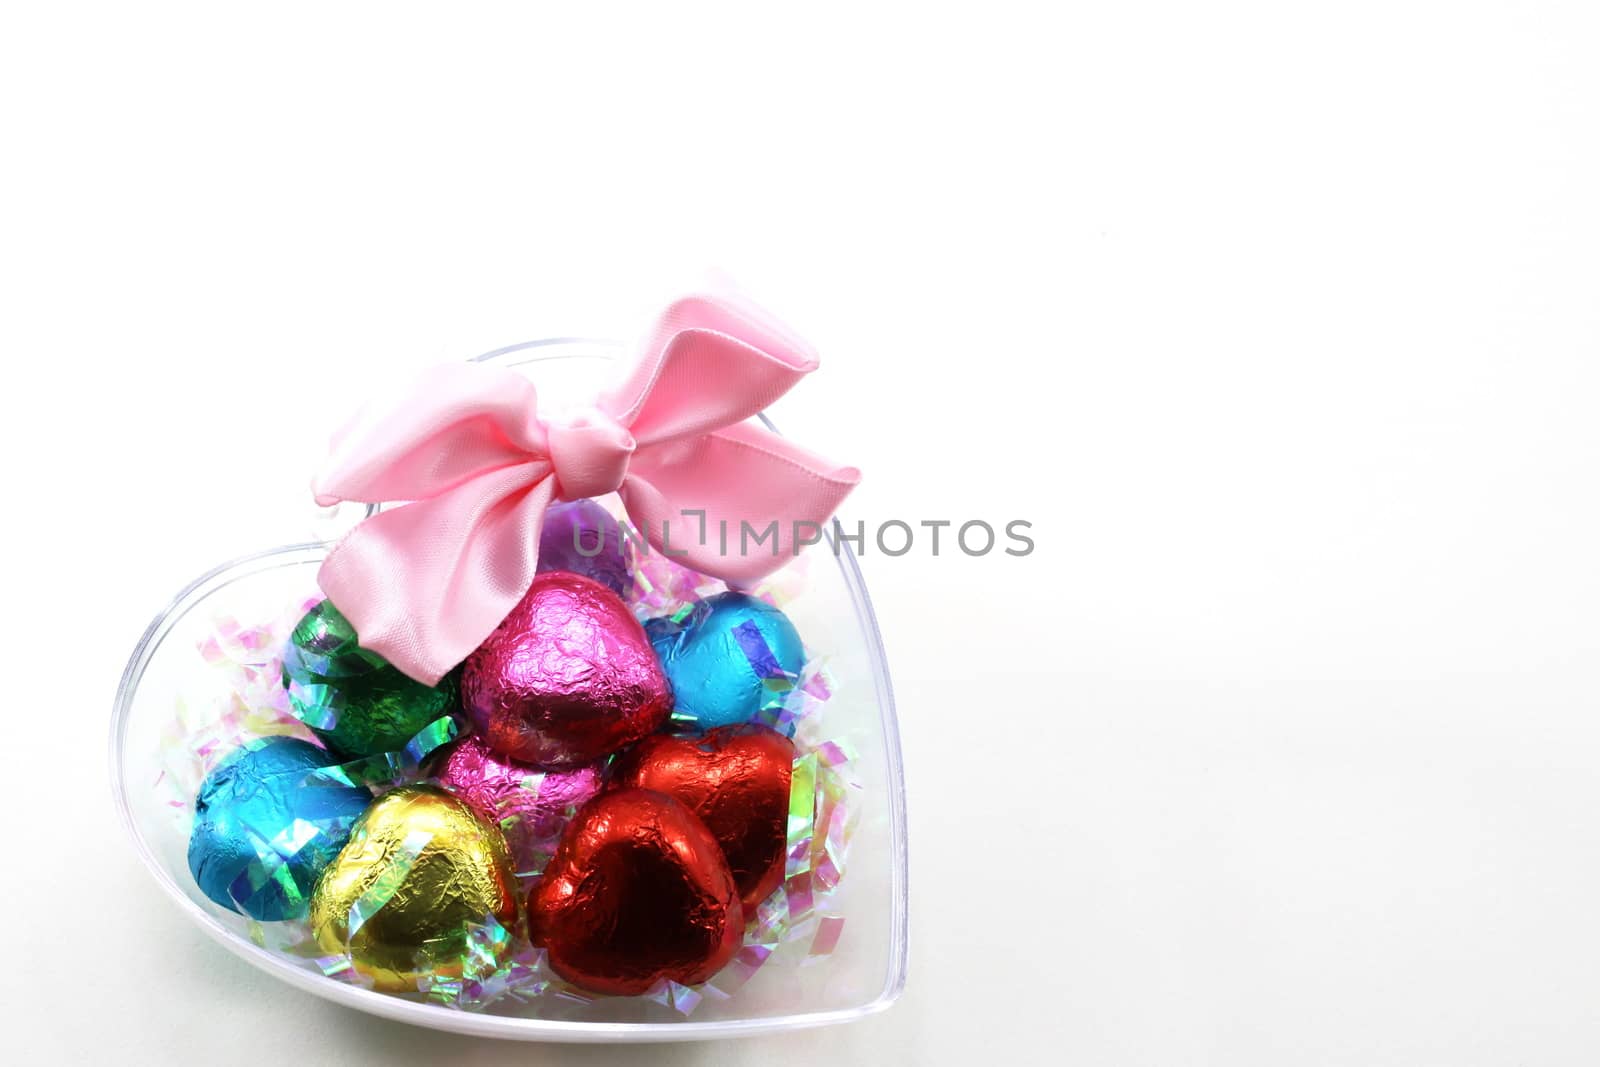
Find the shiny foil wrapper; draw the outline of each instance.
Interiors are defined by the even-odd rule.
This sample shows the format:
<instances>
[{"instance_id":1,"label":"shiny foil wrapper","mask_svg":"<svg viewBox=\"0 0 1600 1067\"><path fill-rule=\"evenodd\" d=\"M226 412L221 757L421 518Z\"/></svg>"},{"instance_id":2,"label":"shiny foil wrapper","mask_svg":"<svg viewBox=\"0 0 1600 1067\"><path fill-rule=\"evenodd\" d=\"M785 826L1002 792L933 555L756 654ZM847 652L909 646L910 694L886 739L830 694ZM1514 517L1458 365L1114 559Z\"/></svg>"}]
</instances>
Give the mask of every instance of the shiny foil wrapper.
<instances>
[{"instance_id":1,"label":"shiny foil wrapper","mask_svg":"<svg viewBox=\"0 0 1600 1067\"><path fill-rule=\"evenodd\" d=\"M701 820L684 805L665 794L643 789L623 789L602 793L578 811L528 902L530 931L534 943L546 947L550 966L562 978L593 993L630 996L643 993L664 978L687 986L706 981L731 960L742 944L743 914L737 887L718 843Z\"/></svg>"},{"instance_id":2,"label":"shiny foil wrapper","mask_svg":"<svg viewBox=\"0 0 1600 1067\"><path fill-rule=\"evenodd\" d=\"M294 629L284 653L282 676L294 714L334 751L349 757L363 757L401 751L421 735L432 733L453 736L453 731L429 730L456 709L456 683L453 674L431 688L408 677L378 655L360 647L352 624L326 599L310 610Z\"/></svg>"},{"instance_id":3,"label":"shiny foil wrapper","mask_svg":"<svg viewBox=\"0 0 1600 1067\"><path fill-rule=\"evenodd\" d=\"M602 785L602 766L599 762L565 770L544 770L495 756L477 734L460 739L448 752L435 773L439 784L471 806L481 817L500 826L511 849L518 874L537 874L551 856L573 811L596 794Z\"/></svg>"},{"instance_id":4,"label":"shiny foil wrapper","mask_svg":"<svg viewBox=\"0 0 1600 1067\"><path fill-rule=\"evenodd\" d=\"M653 735L636 744L614 762L609 776L613 788L644 788L668 794L689 807L706 825L721 847L738 888L746 914L751 914L783 882L795 747L786 736L759 723L718 728L703 735Z\"/></svg>"},{"instance_id":5,"label":"shiny foil wrapper","mask_svg":"<svg viewBox=\"0 0 1600 1067\"><path fill-rule=\"evenodd\" d=\"M563 571L588 577L607 587L619 596L627 596L633 583L628 548L619 521L592 498L553 504L546 510L541 529L537 567L538 572Z\"/></svg>"},{"instance_id":6,"label":"shiny foil wrapper","mask_svg":"<svg viewBox=\"0 0 1600 1067\"><path fill-rule=\"evenodd\" d=\"M804 647L794 625L781 610L751 595L723 591L673 615L649 620L645 628L675 694L674 720L702 730L751 721L766 713L781 710L798 681L805 662Z\"/></svg>"},{"instance_id":7,"label":"shiny foil wrapper","mask_svg":"<svg viewBox=\"0 0 1600 1067\"><path fill-rule=\"evenodd\" d=\"M658 729L672 713L672 694L643 629L615 593L590 579L563 571L537 574L527 595L485 642L464 661L461 686L463 704L472 724L496 755L544 767L569 767L590 763Z\"/></svg>"},{"instance_id":8,"label":"shiny foil wrapper","mask_svg":"<svg viewBox=\"0 0 1600 1067\"><path fill-rule=\"evenodd\" d=\"M460 799L429 785L394 789L377 799L355 826L348 843L318 880L310 908L311 932L319 948L330 955L347 954L351 964L381 991L415 991L437 981L460 977L468 954L505 951L517 916L516 888L509 851L499 830L481 819Z\"/></svg>"},{"instance_id":9,"label":"shiny foil wrapper","mask_svg":"<svg viewBox=\"0 0 1600 1067\"><path fill-rule=\"evenodd\" d=\"M187 855L190 872L208 899L263 922L305 917L317 877L346 844L356 820L372 801L370 792L349 782L338 769L327 766L335 760L328 752L304 741L280 736L253 741L229 754L204 780L194 801L194 819Z\"/></svg>"}]
</instances>

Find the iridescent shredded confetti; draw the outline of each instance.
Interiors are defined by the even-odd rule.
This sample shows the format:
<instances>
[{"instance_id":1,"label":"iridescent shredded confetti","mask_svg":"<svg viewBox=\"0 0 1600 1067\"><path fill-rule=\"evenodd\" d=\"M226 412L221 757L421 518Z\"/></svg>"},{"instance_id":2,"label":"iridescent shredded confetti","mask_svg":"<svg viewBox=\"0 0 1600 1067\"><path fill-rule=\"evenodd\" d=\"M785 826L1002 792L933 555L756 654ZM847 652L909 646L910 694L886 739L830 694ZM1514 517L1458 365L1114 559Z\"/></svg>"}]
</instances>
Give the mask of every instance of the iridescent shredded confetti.
<instances>
[{"instance_id":1,"label":"iridescent shredded confetti","mask_svg":"<svg viewBox=\"0 0 1600 1067\"><path fill-rule=\"evenodd\" d=\"M814 958L831 954L837 945L843 930L844 918L836 916L827 916L819 920L817 932L807 956Z\"/></svg>"},{"instance_id":2,"label":"iridescent shredded confetti","mask_svg":"<svg viewBox=\"0 0 1600 1067\"><path fill-rule=\"evenodd\" d=\"M250 626L226 617L216 620L210 633L198 643L200 659L215 669L218 697L210 702L179 701L161 737L162 772L156 783L177 818L188 819L199 784L220 760L249 739L282 734L317 743L306 728L292 715L280 679L282 650L296 621L318 598L293 601L278 618Z\"/></svg>"},{"instance_id":3,"label":"iridescent shredded confetti","mask_svg":"<svg viewBox=\"0 0 1600 1067\"><path fill-rule=\"evenodd\" d=\"M666 615L680 621L687 617L696 601L726 588L724 584L685 567L660 552L640 548L636 556L631 594L628 598L636 616L641 619Z\"/></svg>"}]
</instances>

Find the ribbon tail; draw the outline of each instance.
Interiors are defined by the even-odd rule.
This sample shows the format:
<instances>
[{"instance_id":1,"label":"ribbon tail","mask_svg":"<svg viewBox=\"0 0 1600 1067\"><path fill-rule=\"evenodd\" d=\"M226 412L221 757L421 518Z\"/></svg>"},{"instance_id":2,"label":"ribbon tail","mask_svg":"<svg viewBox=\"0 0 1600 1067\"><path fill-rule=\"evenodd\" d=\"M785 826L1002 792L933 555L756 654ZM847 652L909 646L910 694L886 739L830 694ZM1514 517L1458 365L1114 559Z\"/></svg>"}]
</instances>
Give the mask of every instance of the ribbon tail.
<instances>
[{"instance_id":1,"label":"ribbon tail","mask_svg":"<svg viewBox=\"0 0 1600 1067\"><path fill-rule=\"evenodd\" d=\"M352 624L362 646L380 655L411 678L432 686L482 643L527 592L536 572L542 517L555 489L549 462L530 461L491 471L434 497L380 512L360 524L329 552L317 576L324 593Z\"/></svg>"},{"instance_id":2,"label":"ribbon tail","mask_svg":"<svg viewBox=\"0 0 1600 1067\"><path fill-rule=\"evenodd\" d=\"M619 492L632 522L645 534L652 547L703 573L738 584L753 582L781 567L807 545L821 542L825 523L860 479L859 470L834 465L783 438L749 424L739 424L690 440L638 451Z\"/></svg>"}]
</instances>

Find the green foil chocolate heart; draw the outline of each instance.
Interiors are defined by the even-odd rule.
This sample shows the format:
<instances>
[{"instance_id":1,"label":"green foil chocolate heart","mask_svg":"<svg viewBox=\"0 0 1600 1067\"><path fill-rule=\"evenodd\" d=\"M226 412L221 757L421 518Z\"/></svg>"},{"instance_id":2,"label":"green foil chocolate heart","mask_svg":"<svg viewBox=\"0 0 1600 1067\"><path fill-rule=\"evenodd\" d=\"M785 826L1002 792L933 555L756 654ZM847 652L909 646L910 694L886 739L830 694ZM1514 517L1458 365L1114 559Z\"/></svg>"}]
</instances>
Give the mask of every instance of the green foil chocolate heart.
<instances>
[{"instance_id":1,"label":"green foil chocolate heart","mask_svg":"<svg viewBox=\"0 0 1600 1067\"><path fill-rule=\"evenodd\" d=\"M378 655L360 647L353 625L326 599L309 611L295 627L284 655L282 676L293 712L335 752L348 757L363 757L400 751L431 726L435 734L454 736L454 730L435 727L458 707L456 675L449 675L433 688L411 679Z\"/></svg>"}]
</instances>

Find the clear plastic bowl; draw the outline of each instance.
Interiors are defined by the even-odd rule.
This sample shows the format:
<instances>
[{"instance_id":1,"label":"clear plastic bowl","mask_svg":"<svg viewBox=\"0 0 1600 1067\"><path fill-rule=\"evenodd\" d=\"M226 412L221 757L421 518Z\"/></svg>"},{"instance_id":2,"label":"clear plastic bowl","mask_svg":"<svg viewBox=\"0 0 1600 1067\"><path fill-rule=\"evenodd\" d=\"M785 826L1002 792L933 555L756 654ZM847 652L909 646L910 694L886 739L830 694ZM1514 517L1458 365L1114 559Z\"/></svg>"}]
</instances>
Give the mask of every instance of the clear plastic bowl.
<instances>
[{"instance_id":1,"label":"clear plastic bowl","mask_svg":"<svg viewBox=\"0 0 1600 1067\"><path fill-rule=\"evenodd\" d=\"M705 998L688 1017L645 997L602 998L575 1011L539 998L525 1002L509 999L477 1012L381 993L339 981L260 943L260 927L205 898L190 876L186 858L191 811L171 800L175 789L191 798L199 780L174 782L168 758L180 702L192 710L224 697L221 678L199 651L220 618L268 620L298 600L318 597L314 576L328 546L321 543L284 546L234 560L202 576L177 595L139 640L118 687L111 726L110 759L114 802L142 860L167 894L201 928L243 959L290 984L351 1007L407 1023L480 1036L577 1042L672 1041L755 1034L852 1020L887 1008L903 990L907 963L907 853L902 766L889 675L868 595L849 545L839 541L836 523L825 545L817 545L778 573L804 592L783 604L814 656L825 657L833 692L821 712L828 733L854 746L853 772L861 787L852 802L860 813L843 876L830 900L830 913L845 918L839 941L830 954L780 962L775 956L727 999ZM608 379L620 347L607 342L559 339L512 346L479 358L519 370L539 385L541 409L550 410L584 402Z\"/></svg>"}]
</instances>

